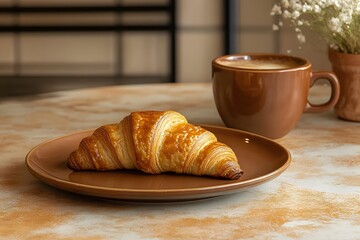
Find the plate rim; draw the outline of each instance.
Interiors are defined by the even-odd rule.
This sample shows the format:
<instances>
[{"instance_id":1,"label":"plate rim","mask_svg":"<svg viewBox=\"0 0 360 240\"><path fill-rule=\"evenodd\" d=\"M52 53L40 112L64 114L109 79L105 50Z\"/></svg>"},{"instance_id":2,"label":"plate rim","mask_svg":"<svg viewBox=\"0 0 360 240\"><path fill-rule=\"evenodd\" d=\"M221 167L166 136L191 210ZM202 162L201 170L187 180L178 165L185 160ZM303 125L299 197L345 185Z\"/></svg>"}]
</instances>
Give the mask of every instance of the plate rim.
<instances>
[{"instance_id":1,"label":"plate rim","mask_svg":"<svg viewBox=\"0 0 360 240\"><path fill-rule=\"evenodd\" d=\"M257 134L237 129L220 126L204 124L196 124L206 129L207 127L224 131L232 131L258 138L276 145L282 149L286 155L287 159L281 166L266 174L250 179L244 181L230 180L223 180L224 184L206 186L204 187L172 189L139 189L119 188L99 186L92 185L65 180L57 177L47 172L35 162L31 160L30 156L41 147L52 142L55 142L61 139L89 132L90 134L96 129L92 129L77 131L60 136L48 139L36 145L26 154L25 161L27 168L32 175L42 182L59 189L79 194L108 198L98 194L92 194L88 191L99 191L117 196L110 197L113 199L135 200L140 198L125 197L122 195L127 195L131 194L135 196L140 194L145 195L151 200L168 199L172 197L183 199L187 199L188 196L206 194L212 197L223 195L233 192L235 190L239 191L254 187L269 181L281 175L290 165L292 161L292 157L289 150L279 143L273 140ZM33 165L42 170L39 172L34 169ZM63 185L67 185L66 189ZM221 193L217 191L221 189Z\"/></svg>"}]
</instances>

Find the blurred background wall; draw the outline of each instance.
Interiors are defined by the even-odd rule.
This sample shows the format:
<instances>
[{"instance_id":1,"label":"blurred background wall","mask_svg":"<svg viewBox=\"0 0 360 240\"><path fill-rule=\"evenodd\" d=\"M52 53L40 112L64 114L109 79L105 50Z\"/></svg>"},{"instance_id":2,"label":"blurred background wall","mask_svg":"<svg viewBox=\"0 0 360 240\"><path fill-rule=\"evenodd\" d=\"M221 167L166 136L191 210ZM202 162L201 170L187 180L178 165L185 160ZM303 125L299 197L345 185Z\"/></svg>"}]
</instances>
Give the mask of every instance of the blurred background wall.
<instances>
[{"instance_id":1,"label":"blurred background wall","mask_svg":"<svg viewBox=\"0 0 360 240\"><path fill-rule=\"evenodd\" d=\"M170 51L171 38L168 31L97 31L93 29L89 31L32 31L30 26L100 26L148 24L161 25L171 21L171 17L165 12L157 12L151 13L98 11L77 13L72 11L59 13L53 12L39 14L34 8L71 6L79 8L88 6L101 7L148 5L168 5L168 0L64 0L60 1L44 0L0 0L0 96L18 95L115 84L130 84L175 81L180 82L202 82L211 81L211 60L217 56L224 54L224 0L175 0L176 32L175 79L168 78L171 70ZM325 43L318 40L315 35L306 35L307 43L299 47L293 29L283 28L279 31L273 31L272 26L276 20L270 14L274 0L234 0L233 10L235 21L235 52L257 52L288 53L308 58L316 69L329 70L330 65L327 59L327 48ZM23 8L25 12L17 10Z\"/></svg>"}]
</instances>

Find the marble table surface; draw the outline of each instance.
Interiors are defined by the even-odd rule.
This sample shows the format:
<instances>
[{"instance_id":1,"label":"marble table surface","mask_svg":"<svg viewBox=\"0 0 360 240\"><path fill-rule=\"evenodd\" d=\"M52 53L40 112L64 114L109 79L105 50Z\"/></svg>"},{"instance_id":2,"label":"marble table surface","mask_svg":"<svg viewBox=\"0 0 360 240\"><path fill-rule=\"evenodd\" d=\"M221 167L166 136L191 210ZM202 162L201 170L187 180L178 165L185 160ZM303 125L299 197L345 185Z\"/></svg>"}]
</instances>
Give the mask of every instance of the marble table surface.
<instances>
[{"instance_id":1,"label":"marble table surface","mask_svg":"<svg viewBox=\"0 0 360 240\"><path fill-rule=\"evenodd\" d=\"M0 99L0 239L215 239L360 239L360 123L344 121L337 118L333 111L313 114L305 113L296 127L286 136L276 141L288 149L292 156L292 164L283 174L271 181L245 191L205 200L179 203L166 203L156 204L101 200L60 190L44 184L29 173L24 161L26 154L35 146L43 141L86 129L92 129L104 124L117 122L132 111L141 110L159 110L172 109L178 111L187 117L190 122L224 126L213 102L211 83L178 83L172 84L132 85L95 88L50 93L33 96ZM328 90L324 84L311 92L311 98L321 101Z\"/></svg>"}]
</instances>

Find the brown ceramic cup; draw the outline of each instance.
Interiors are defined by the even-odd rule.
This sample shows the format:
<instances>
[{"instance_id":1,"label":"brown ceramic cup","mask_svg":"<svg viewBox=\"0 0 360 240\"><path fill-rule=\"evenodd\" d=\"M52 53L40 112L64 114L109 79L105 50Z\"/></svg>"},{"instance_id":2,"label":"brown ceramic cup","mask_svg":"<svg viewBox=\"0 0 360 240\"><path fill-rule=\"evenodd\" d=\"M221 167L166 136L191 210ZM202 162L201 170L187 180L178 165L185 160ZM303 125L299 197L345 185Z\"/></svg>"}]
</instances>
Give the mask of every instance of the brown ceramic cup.
<instances>
[{"instance_id":1,"label":"brown ceramic cup","mask_svg":"<svg viewBox=\"0 0 360 240\"><path fill-rule=\"evenodd\" d=\"M213 89L214 97L217 109L222 119L227 127L234 128L251 132L270 138L275 139L281 138L290 132L295 126L304 112L323 112L328 110L334 106L338 101L340 92L338 80L334 74L330 72L321 71L312 71L310 62L305 59L288 55L266 54L236 54L218 57L212 61L212 69ZM308 99L309 90L318 79L327 79L331 86L331 95L329 100L322 104L312 104Z\"/></svg>"}]
</instances>

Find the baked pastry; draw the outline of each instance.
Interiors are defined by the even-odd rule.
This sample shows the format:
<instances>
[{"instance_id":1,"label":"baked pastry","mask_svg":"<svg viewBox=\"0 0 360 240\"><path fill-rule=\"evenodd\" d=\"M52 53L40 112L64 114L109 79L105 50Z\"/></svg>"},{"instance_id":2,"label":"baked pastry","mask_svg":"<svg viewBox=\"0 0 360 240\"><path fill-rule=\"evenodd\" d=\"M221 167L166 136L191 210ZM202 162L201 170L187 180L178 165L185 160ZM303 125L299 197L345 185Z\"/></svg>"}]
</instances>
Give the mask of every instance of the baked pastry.
<instances>
[{"instance_id":1,"label":"baked pastry","mask_svg":"<svg viewBox=\"0 0 360 240\"><path fill-rule=\"evenodd\" d=\"M142 112L134 112L127 116L119 123L111 124L102 126L94 131L92 135L85 138L80 142L78 149L71 153L68 159L68 166L75 170L92 170L101 171L123 169L136 169L151 174L158 174L166 172L174 172L180 174L203 175L227 179L238 179L242 174L237 158L231 148L224 144L219 142L214 134L200 127L189 124L184 116L174 111L144 111Z\"/></svg>"}]
</instances>

